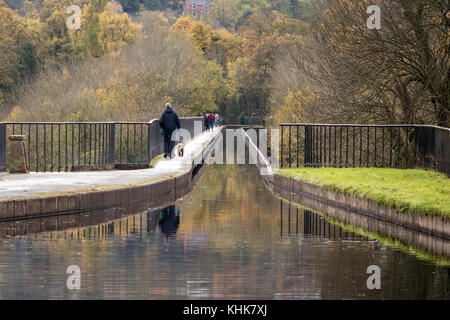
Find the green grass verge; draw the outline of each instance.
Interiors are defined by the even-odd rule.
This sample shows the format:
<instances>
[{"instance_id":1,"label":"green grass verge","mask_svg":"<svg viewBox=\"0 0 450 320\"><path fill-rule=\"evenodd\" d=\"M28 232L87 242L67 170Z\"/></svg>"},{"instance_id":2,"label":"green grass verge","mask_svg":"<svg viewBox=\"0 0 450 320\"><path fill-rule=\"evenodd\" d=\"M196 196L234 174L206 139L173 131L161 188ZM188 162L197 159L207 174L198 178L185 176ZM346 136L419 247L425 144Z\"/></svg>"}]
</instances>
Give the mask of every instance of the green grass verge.
<instances>
[{"instance_id":1,"label":"green grass verge","mask_svg":"<svg viewBox=\"0 0 450 320\"><path fill-rule=\"evenodd\" d=\"M283 169L279 172L286 176L322 185L326 189L347 194L352 194L356 196L375 200L378 204L384 204L393 207L400 213L410 210L429 215L450 217L450 179L444 174L431 171L417 170L408 170L377 168L302 168L300 169Z\"/></svg>"}]
</instances>

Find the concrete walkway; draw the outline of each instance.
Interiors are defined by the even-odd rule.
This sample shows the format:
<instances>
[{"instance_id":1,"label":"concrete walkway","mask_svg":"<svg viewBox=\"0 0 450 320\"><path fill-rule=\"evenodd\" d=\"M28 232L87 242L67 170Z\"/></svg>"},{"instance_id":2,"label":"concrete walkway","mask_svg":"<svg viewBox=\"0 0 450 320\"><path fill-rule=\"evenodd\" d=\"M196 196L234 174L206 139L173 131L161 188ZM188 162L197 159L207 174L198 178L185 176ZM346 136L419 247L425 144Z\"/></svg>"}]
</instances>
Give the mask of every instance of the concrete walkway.
<instances>
[{"instance_id":1,"label":"concrete walkway","mask_svg":"<svg viewBox=\"0 0 450 320\"><path fill-rule=\"evenodd\" d=\"M211 142L220 132L221 128L215 128L214 131L204 132L190 141L185 145L185 154L183 158L177 157L169 160L162 158L155 164L154 168L135 170L120 170L77 172L52 172L38 173L34 172L27 174L6 174L0 175L0 200L50 194L60 192L76 192L83 189L87 189L103 187L118 187L129 184L136 184L140 182L159 179L168 176L174 176L190 169L192 162L192 157L202 153L204 146Z\"/></svg>"}]
</instances>

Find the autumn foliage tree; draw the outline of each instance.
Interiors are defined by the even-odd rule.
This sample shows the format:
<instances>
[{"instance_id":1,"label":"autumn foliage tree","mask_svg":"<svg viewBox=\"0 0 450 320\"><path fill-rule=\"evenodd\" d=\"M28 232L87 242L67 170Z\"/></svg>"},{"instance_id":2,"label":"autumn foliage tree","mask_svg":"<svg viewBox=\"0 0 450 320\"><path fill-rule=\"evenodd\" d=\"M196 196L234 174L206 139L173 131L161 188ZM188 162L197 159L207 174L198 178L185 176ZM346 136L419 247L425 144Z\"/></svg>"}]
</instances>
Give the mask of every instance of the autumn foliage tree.
<instances>
[{"instance_id":1,"label":"autumn foliage tree","mask_svg":"<svg viewBox=\"0 0 450 320\"><path fill-rule=\"evenodd\" d=\"M450 74L449 55L449 31L448 2L444 0L425 1L421 0L361 1L337 0L326 2L326 6L320 10L314 25L315 29L314 39L317 46L316 51L321 53L319 58L315 62L323 65L322 71L310 76L326 88L321 89L324 105L334 106L332 111L338 119L359 122L363 121L374 122L434 123L443 126L449 126L449 78ZM367 6L377 4L381 10L381 29L370 30L366 24L368 17Z\"/></svg>"},{"instance_id":2,"label":"autumn foliage tree","mask_svg":"<svg viewBox=\"0 0 450 320\"><path fill-rule=\"evenodd\" d=\"M35 72L39 62L40 45L42 37L41 34L42 27L40 23L37 19L27 19L20 16L13 10L6 6L4 2L0 0L0 32L2 36L0 43L0 104L6 100L13 90L22 80Z\"/></svg>"},{"instance_id":3,"label":"autumn foliage tree","mask_svg":"<svg viewBox=\"0 0 450 320\"><path fill-rule=\"evenodd\" d=\"M132 117L151 116L153 111L146 112L143 106L156 106L170 99L185 114L194 114L208 110L218 111L226 122L238 122L245 116L265 117L269 124L276 125L281 122L423 123L449 126L449 21L447 0L326 0L320 1L292 0L214 0L207 17L174 16L174 12L180 12L182 2L171 0L108 1L104 0L24 0L13 9L0 0L0 26L3 37L0 42L0 100L7 109L17 104L14 115L20 114L20 110L32 110L30 97L39 97L40 102L33 104L44 110L58 110L60 118L81 118L91 109L90 118L122 114L121 105L132 106ZM76 78L87 83L72 89L74 103L67 103L54 85L66 86L64 81L78 67L91 76ZM82 9L82 30L68 30L65 24L68 4L78 4ZM381 10L381 29L369 29L366 22L371 15L366 11L370 5L377 5ZM166 12L143 11L147 9L168 9L173 9L168 16ZM76 110L75 114L57 105L65 103ZM36 82L49 89L36 92ZM133 17L128 16L123 10L133 13Z\"/></svg>"},{"instance_id":4,"label":"autumn foliage tree","mask_svg":"<svg viewBox=\"0 0 450 320\"><path fill-rule=\"evenodd\" d=\"M65 0L25 1L19 12L10 8L4 1L0 0L0 31L2 35L0 42L0 97L1 115L5 115L17 97L17 89L45 69L53 68L57 69L68 63L78 63L90 57L99 58L125 45L133 43L140 35L141 27L135 23L112 2L104 0ZM68 18L67 9L71 5L77 5L82 8L81 17L81 30L69 30L66 23Z\"/></svg>"},{"instance_id":5,"label":"autumn foliage tree","mask_svg":"<svg viewBox=\"0 0 450 320\"><path fill-rule=\"evenodd\" d=\"M47 70L32 82L22 87L16 107L9 116L9 120L60 121L136 121L149 120L158 117L166 102L170 101L180 115L189 116L205 110L217 110L217 101L225 95L226 84L223 75L223 70L217 63L204 59L204 53L192 43L190 39L170 31L163 21L158 22L158 17L147 17L152 26L142 26L147 32L141 35L133 44L121 47L100 58L90 58L75 64L65 65L57 70Z\"/></svg>"}]
</instances>

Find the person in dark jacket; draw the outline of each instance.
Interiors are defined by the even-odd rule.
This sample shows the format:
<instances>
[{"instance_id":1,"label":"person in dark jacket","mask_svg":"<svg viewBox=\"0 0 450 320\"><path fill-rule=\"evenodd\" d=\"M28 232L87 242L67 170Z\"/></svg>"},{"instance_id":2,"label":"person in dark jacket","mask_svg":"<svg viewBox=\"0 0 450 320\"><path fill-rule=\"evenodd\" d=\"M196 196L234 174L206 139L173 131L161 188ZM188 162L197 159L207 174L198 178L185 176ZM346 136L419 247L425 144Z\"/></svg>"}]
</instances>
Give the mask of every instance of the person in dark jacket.
<instances>
[{"instance_id":1,"label":"person in dark jacket","mask_svg":"<svg viewBox=\"0 0 450 320\"><path fill-rule=\"evenodd\" d=\"M205 112L203 116L204 120L204 131L207 131L208 129L208 112Z\"/></svg>"},{"instance_id":2,"label":"person in dark jacket","mask_svg":"<svg viewBox=\"0 0 450 320\"><path fill-rule=\"evenodd\" d=\"M165 107L166 107L165 111L164 111L159 120L159 125L163 131L164 139L164 146L165 158L171 157L171 152L175 144L172 140L172 133L181 127L179 119L177 115L173 110L170 103L166 103Z\"/></svg>"}]
</instances>

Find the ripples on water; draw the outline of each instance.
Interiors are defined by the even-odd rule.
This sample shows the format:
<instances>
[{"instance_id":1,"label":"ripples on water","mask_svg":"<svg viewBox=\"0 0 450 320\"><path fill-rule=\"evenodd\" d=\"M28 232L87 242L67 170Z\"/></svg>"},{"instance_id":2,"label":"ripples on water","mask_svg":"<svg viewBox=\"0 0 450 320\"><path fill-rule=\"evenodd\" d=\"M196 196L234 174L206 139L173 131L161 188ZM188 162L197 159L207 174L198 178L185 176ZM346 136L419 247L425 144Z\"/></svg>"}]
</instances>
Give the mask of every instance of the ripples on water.
<instances>
[{"instance_id":1,"label":"ripples on water","mask_svg":"<svg viewBox=\"0 0 450 320\"><path fill-rule=\"evenodd\" d=\"M207 167L193 191L173 205L161 210L152 210L94 226L0 239L0 298L101 299L362 299L418 299L449 298L450 269L386 246L377 241L345 230L314 213L283 203L264 187L256 169L251 166L216 166ZM67 290L65 269L70 265L78 265L81 269L81 290ZM381 290L368 290L366 268L374 264L381 267Z\"/></svg>"}]
</instances>

